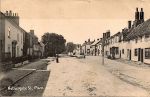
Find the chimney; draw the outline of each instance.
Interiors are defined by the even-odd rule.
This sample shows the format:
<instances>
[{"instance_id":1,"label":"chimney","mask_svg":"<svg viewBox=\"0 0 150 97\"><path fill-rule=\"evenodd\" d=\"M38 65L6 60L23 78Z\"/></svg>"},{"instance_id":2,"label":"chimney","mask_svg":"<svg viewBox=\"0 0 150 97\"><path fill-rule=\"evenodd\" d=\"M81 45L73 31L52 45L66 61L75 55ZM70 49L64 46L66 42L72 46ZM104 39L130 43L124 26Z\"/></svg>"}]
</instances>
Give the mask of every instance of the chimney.
<instances>
[{"instance_id":1,"label":"chimney","mask_svg":"<svg viewBox=\"0 0 150 97\"><path fill-rule=\"evenodd\" d=\"M144 22L144 15L143 8L141 8L140 15L140 19L141 23Z\"/></svg>"},{"instance_id":2,"label":"chimney","mask_svg":"<svg viewBox=\"0 0 150 97\"><path fill-rule=\"evenodd\" d=\"M8 16L8 11L6 11L6 16Z\"/></svg>"},{"instance_id":3,"label":"chimney","mask_svg":"<svg viewBox=\"0 0 150 97\"><path fill-rule=\"evenodd\" d=\"M139 20L139 12L137 7L136 9L135 16L135 20Z\"/></svg>"},{"instance_id":4,"label":"chimney","mask_svg":"<svg viewBox=\"0 0 150 97\"><path fill-rule=\"evenodd\" d=\"M90 39L88 39L88 42L90 42Z\"/></svg>"},{"instance_id":5,"label":"chimney","mask_svg":"<svg viewBox=\"0 0 150 97\"><path fill-rule=\"evenodd\" d=\"M109 38L110 36L110 31L109 29L106 33L106 38Z\"/></svg>"},{"instance_id":6,"label":"chimney","mask_svg":"<svg viewBox=\"0 0 150 97\"><path fill-rule=\"evenodd\" d=\"M10 9L9 14L9 16L12 16L12 11Z\"/></svg>"},{"instance_id":7,"label":"chimney","mask_svg":"<svg viewBox=\"0 0 150 97\"><path fill-rule=\"evenodd\" d=\"M128 29L131 29L132 23L131 21L128 21Z\"/></svg>"},{"instance_id":8,"label":"chimney","mask_svg":"<svg viewBox=\"0 0 150 97\"><path fill-rule=\"evenodd\" d=\"M34 30L30 30L30 32L33 36L34 34Z\"/></svg>"}]
</instances>

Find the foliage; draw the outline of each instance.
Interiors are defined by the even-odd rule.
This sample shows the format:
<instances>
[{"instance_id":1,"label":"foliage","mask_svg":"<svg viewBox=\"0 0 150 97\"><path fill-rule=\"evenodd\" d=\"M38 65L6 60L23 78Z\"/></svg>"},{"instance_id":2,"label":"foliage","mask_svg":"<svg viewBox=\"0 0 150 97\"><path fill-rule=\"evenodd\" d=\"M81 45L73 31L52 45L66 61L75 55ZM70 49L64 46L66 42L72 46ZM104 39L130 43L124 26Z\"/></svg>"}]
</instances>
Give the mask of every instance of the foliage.
<instances>
[{"instance_id":1,"label":"foliage","mask_svg":"<svg viewBox=\"0 0 150 97\"><path fill-rule=\"evenodd\" d=\"M72 42L68 42L66 46L66 47L67 52L73 52L74 48L75 50L76 45Z\"/></svg>"},{"instance_id":2,"label":"foliage","mask_svg":"<svg viewBox=\"0 0 150 97\"><path fill-rule=\"evenodd\" d=\"M45 45L45 55L48 56L56 56L54 55L59 54L65 51L65 45L66 41L62 35L59 35L55 33L47 33L49 32L45 33L42 37L42 41Z\"/></svg>"}]
</instances>

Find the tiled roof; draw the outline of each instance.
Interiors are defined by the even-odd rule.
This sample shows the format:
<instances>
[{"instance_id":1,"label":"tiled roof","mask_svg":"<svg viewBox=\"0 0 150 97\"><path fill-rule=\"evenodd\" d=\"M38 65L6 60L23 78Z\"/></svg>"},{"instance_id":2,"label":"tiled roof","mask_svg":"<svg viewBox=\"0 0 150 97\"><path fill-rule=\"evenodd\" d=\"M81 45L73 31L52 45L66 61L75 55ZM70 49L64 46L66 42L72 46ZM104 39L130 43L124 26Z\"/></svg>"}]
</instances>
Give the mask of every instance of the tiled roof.
<instances>
[{"instance_id":1,"label":"tiled roof","mask_svg":"<svg viewBox=\"0 0 150 97\"><path fill-rule=\"evenodd\" d=\"M148 19L148 20L139 25L135 28L130 30L128 36L127 34L126 40L131 40L141 36L143 36L147 34L150 34L150 19Z\"/></svg>"}]
</instances>

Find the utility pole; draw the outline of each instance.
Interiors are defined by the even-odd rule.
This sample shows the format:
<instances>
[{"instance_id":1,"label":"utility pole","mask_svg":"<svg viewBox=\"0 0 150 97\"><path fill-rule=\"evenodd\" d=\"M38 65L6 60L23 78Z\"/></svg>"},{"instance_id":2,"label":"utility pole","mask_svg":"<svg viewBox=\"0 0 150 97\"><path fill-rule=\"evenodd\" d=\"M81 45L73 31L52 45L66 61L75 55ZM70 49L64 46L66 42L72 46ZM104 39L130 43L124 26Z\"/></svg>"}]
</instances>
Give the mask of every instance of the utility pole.
<instances>
[{"instance_id":1,"label":"utility pole","mask_svg":"<svg viewBox=\"0 0 150 97\"><path fill-rule=\"evenodd\" d=\"M102 65L104 65L104 44L105 40L104 42L104 36L102 39Z\"/></svg>"}]
</instances>

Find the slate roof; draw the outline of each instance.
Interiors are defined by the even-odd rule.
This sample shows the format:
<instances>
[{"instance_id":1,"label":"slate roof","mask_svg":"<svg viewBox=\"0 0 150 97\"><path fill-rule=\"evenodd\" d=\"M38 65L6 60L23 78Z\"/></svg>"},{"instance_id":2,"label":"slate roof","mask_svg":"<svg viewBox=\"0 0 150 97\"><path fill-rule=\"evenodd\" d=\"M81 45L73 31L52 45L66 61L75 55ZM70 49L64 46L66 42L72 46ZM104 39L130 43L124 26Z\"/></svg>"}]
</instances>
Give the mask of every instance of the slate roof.
<instances>
[{"instance_id":1,"label":"slate roof","mask_svg":"<svg viewBox=\"0 0 150 97\"><path fill-rule=\"evenodd\" d=\"M150 19L148 19L148 20L137 26L137 27L130 30L126 38L126 40L131 40L141 36L148 35L150 35Z\"/></svg>"}]
</instances>

